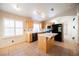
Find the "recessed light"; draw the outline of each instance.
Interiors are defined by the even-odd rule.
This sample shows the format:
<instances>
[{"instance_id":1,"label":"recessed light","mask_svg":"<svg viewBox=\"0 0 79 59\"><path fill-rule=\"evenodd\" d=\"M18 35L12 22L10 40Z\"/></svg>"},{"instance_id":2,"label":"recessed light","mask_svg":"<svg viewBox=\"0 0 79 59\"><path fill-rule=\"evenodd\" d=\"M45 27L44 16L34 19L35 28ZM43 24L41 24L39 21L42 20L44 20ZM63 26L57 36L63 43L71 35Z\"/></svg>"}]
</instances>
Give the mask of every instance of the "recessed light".
<instances>
[{"instance_id":1,"label":"recessed light","mask_svg":"<svg viewBox=\"0 0 79 59\"><path fill-rule=\"evenodd\" d=\"M54 11L54 8L51 8L51 11Z\"/></svg>"},{"instance_id":2,"label":"recessed light","mask_svg":"<svg viewBox=\"0 0 79 59\"><path fill-rule=\"evenodd\" d=\"M21 8L19 4L15 4L14 6L13 4L14 9L19 10L21 10Z\"/></svg>"}]
</instances>

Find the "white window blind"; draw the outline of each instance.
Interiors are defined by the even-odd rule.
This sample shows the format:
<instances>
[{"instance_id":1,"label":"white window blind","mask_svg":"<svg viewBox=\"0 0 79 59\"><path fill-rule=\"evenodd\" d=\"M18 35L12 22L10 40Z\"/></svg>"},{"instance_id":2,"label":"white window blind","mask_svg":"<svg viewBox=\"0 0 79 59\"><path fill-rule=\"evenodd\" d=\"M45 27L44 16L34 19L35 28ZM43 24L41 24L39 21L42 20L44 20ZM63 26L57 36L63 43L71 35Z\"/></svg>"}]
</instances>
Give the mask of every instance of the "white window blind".
<instances>
[{"instance_id":1,"label":"white window blind","mask_svg":"<svg viewBox=\"0 0 79 59\"><path fill-rule=\"evenodd\" d=\"M23 21L19 20L6 19L4 19L4 36L8 36L8 37L12 36L23 35Z\"/></svg>"},{"instance_id":2,"label":"white window blind","mask_svg":"<svg viewBox=\"0 0 79 59\"><path fill-rule=\"evenodd\" d=\"M4 36L14 36L14 20L6 19L4 19Z\"/></svg>"},{"instance_id":3,"label":"white window blind","mask_svg":"<svg viewBox=\"0 0 79 59\"><path fill-rule=\"evenodd\" d=\"M34 24L33 28L34 32L39 32L40 30L40 24Z\"/></svg>"},{"instance_id":4,"label":"white window blind","mask_svg":"<svg viewBox=\"0 0 79 59\"><path fill-rule=\"evenodd\" d=\"M22 35L23 33L23 22L21 21L17 21L15 22L16 26L16 35Z\"/></svg>"}]
</instances>

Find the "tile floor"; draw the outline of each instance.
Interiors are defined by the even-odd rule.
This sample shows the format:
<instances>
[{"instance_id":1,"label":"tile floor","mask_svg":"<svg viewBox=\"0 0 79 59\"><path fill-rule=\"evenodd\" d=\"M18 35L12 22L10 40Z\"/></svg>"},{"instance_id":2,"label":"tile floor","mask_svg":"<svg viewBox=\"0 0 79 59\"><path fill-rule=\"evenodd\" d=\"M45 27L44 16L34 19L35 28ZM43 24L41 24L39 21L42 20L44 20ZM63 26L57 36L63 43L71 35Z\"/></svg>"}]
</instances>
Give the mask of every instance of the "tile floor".
<instances>
[{"instance_id":1,"label":"tile floor","mask_svg":"<svg viewBox=\"0 0 79 59\"><path fill-rule=\"evenodd\" d=\"M78 57L79 53L76 54L72 53L74 52L69 49L65 48L62 46L58 46L56 45L51 49L50 50L48 53L45 53L38 49L37 42L37 41L32 43L28 43L24 42L14 45L4 48L1 48L0 51L0 56L73 56L77 55Z\"/></svg>"}]
</instances>

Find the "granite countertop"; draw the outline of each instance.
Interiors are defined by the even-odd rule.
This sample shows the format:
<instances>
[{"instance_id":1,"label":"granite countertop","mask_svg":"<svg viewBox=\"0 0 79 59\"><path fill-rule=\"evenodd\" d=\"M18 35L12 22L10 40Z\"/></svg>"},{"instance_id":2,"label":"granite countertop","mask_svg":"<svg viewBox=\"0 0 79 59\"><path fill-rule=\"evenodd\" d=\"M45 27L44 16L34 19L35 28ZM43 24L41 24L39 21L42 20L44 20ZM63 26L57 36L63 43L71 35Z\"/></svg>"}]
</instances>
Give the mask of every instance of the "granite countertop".
<instances>
[{"instance_id":1,"label":"granite countertop","mask_svg":"<svg viewBox=\"0 0 79 59\"><path fill-rule=\"evenodd\" d=\"M42 33L44 34L39 34L39 36L42 36L50 38L53 36L56 36L58 34L56 33Z\"/></svg>"},{"instance_id":2,"label":"granite countertop","mask_svg":"<svg viewBox=\"0 0 79 59\"><path fill-rule=\"evenodd\" d=\"M36 32L32 31L28 31L25 33L39 33L37 34L46 33L43 31Z\"/></svg>"}]
</instances>

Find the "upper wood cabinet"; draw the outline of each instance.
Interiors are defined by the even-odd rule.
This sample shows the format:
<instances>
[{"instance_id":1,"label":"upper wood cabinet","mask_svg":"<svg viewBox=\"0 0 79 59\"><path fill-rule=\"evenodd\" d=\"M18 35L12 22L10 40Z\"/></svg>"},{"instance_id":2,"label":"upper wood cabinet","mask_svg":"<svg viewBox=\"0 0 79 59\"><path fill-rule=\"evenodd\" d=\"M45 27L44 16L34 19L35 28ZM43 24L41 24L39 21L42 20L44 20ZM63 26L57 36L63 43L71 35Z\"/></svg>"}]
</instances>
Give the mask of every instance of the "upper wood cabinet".
<instances>
[{"instance_id":1,"label":"upper wood cabinet","mask_svg":"<svg viewBox=\"0 0 79 59\"><path fill-rule=\"evenodd\" d=\"M45 22L41 22L41 29L45 29L46 27L46 23Z\"/></svg>"},{"instance_id":2,"label":"upper wood cabinet","mask_svg":"<svg viewBox=\"0 0 79 59\"><path fill-rule=\"evenodd\" d=\"M26 21L26 24L28 25L26 25L28 29L31 28L33 28L33 20L29 19Z\"/></svg>"}]
</instances>

